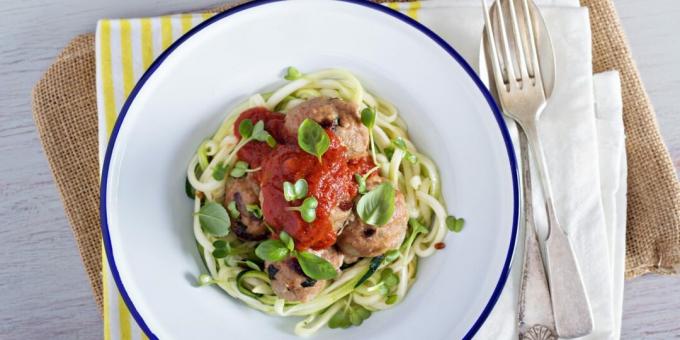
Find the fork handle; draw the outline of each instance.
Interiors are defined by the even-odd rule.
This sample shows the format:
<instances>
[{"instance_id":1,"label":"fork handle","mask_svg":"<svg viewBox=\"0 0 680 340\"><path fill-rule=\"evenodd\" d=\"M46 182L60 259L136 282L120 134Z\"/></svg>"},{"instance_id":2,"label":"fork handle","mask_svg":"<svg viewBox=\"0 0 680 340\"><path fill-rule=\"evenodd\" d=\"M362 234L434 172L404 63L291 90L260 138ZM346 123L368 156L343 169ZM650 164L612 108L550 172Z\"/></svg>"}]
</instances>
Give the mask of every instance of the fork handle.
<instances>
[{"instance_id":1,"label":"fork handle","mask_svg":"<svg viewBox=\"0 0 680 340\"><path fill-rule=\"evenodd\" d=\"M541 142L538 137L537 120L528 124L522 124L536 161L543 189L548 220L548 236L545 242L545 257L556 329L558 335L562 338L571 338L583 336L592 332L593 323L591 310L578 264L570 241L567 235L561 227L556 216L548 171Z\"/></svg>"}]
</instances>

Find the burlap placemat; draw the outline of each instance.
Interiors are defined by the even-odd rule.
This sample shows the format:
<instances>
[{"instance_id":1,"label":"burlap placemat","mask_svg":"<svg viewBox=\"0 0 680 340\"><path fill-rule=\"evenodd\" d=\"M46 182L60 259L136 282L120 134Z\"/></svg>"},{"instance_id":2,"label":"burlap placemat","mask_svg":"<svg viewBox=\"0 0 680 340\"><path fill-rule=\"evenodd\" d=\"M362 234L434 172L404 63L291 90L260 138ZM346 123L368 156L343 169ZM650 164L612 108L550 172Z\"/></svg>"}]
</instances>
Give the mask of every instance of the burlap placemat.
<instances>
[{"instance_id":1,"label":"burlap placemat","mask_svg":"<svg viewBox=\"0 0 680 340\"><path fill-rule=\"evenodd\" d=\"M673 273L673 267L680 264L680 188L672 162L660 136L652 106L642 84L613 4L611 0L581 0L582 4L590 9L593 40L593 71L619 70L621 76L628 162L628 210L626 250L626 279L647 273ZM35 122L79 249L98 305L102 307L101 256L101 240L99 210L99 181L94 35L86 34L73 39L44 74L33 90L33 111ZM230 8L232 4L212 9L218 11Z\"/></svg>"}]
</instances>

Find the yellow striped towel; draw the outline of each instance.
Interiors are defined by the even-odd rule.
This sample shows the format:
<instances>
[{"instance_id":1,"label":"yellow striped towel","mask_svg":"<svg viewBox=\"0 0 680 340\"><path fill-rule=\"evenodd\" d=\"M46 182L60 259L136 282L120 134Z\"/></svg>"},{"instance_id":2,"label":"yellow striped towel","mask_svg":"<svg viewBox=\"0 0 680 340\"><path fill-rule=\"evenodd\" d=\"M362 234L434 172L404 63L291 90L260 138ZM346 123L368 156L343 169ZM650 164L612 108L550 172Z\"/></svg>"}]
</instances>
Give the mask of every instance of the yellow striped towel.
<instances>
[{"instance_id":1,"label":"yellow striped towel","mask_svg":"<svg viewBox=\"0 0 680 340\"><path fill-rule=\"evenodd\" d=\"M98 111L100 168L103 161L107 143L117 117L127 97L138 80L156 58L177 39L192 28L213 15L212 13L199 13L147 18L123 19L103 19L98 22L96 34L97 99ZM148 339L130 314L116 286L106 259L104 255L102 268L104 303L104 339L124 339ZM411 3L387 3L389 7L403 12L416 19L421 2Z\"/></svg>"}]
</instances>

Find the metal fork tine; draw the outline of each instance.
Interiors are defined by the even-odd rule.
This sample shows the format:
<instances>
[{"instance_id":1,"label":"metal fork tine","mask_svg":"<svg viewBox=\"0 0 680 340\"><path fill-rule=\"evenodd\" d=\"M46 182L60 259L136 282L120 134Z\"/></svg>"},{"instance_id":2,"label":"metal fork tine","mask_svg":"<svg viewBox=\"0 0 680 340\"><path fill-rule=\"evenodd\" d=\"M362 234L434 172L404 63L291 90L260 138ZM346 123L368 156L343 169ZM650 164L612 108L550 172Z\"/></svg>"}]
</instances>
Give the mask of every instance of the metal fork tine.
<instances>
[{"instance_id":1,"label":"metal fork tine","mask_svg":"<svg viewBox=\"0 0 680 340\"><path fill-rule=\"evenodd\" d=\"M483 10L486 29L486 37L489 43L491 49L491 53L487 53L488 57L491 62L493 69L493 78L495 79L497 91L505 86L503 79L503 75L499 61L500 56L497 49L495 37L493 31L493 26L491 25L491 21L488 7L485 0L481 0Z\"/></svg>"},{"instance_id":2,"label":"metal fork tine","mask_svg":"<svg viewBox=\"0 0 680 340\"><path fill-rule=\"evenodd\" d=\"M522 0L522 7L524 12L525 24L527 28L528 38L528 43L530 51L530 58L531 68L534 72L534 79L537 84L542 84L542 76L539 62L537 54L537 43L534 32L534 28L532 22L532 14L529 9L527 0Z\"/></svg>"},{"instance_id":3,"label":"metal fork tine","mask_svg":"<svg viewBox=\"0 0 680 340\"><path fill-rule=\"evenodd\" d=\"M515 4L514 0L509 0L510 15L512 27L514 34L515 50L517 54L519 68L520 70L520 75L522 82L523 86L529 82L528 75L526 60L525 55L525 42L522 36L521 37L520 29L515 8Z\"/></svg>"},{"instance_id":4,"label":"metal fork tine","mask_svg":"<svg viewBox=\"0 0 680 340\"><path fill-rule=\"evenodd\" d=\"M502 46L504 50L504 63L508 76L508 81L511 88L516 84L517 78L513 64L514 62L511 55L510 48L504 17L502 6L501 2L497 0L498 5L497 8L497 15L501 32L501 36Z\"/></svg>"}]
</instances>

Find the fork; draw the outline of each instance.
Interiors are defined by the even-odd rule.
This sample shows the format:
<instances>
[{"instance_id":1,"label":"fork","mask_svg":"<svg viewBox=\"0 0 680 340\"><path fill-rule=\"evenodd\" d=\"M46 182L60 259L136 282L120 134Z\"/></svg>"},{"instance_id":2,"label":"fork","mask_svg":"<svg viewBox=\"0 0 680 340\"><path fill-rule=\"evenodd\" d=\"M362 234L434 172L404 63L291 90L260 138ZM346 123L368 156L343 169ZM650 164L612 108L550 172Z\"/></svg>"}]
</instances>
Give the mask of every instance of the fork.
<instances>
[{"instance_id":1,"label":"fork","mask_svg":"<svg viewBox=\"0 0 680 340\"><path fill-rule=\"evenodd\" d=\"M543 190L548 221L548 235L545 241L545 265L547 270L556 329L559 336L565 338L573 338L589 334L592 330L593 325L591 309L577 262L568 236L562 228L557 218L548 170L541 142L539 138L538 124L540 116L546 106L547 102L538 56L537 45L534 29L533 15L541 14L529 12L528 0L518 0L519 4L514 0L498 0L496 20L492 21L485 1L481 0L484 11L487 37L485 47L492 67L494 83L500 105L505 115L513 119L525 133L536 162L541 184ZM511 21L506 24L508 17Z\"/></svg>"}]
</instances>

